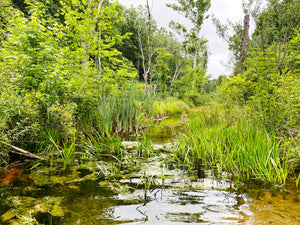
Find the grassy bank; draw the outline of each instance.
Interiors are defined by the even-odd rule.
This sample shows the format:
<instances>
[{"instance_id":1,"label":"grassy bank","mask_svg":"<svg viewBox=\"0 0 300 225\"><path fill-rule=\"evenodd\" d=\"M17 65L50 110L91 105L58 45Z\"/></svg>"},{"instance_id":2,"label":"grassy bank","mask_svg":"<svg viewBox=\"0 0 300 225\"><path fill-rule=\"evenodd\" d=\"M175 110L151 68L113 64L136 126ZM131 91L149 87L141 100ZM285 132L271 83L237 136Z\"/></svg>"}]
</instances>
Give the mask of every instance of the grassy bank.
<instances>
[{"instance_id":1,"label":"grassy bank","mask_svg":"<svg viewBox=\"0 0 300 225\"><path fill-rule=\"evenodd\" d=\"M293 165L291 162L291 151L292 145L276 137L274 133L268 133L263 126L255 122L248 117L246 112L234 107L228 111L221 107L212 106L202 107L193 113L197 116L194 116L187 125L186 132L178 138L178 147L174 154L175 159L187 165L194 165L206 168L211 168L219 174L226 172L235 176L236 181L243 180L255 180L268 183L285 184L288 178L293 178L298 184L296 175L293 172Z\"/></svg>"},{"instance_id":2,"label":"grassy bank","mask_svg":"<svg viewBox=\"0 0 300 225\"><path fill-rule=\"evenodd\" d=\"M37 109L35 113L28 113L28 110L23 112L27 117L27 121L35 121L35 126L29 123L20 123L22 117L17 117L7 114L8 119L3 124L7 129L2 129L3 136L0 139L0 160L2 166L9 163L9 159L7 154L11 149L9 145L15 146L22 149L35 154L41 155L52 164L63 162L64 168L78 160L90 158L96 154L106 153L118 155L121 154L120 145L123 139L129 135L135 135L141 132L145 126L149 125L154 118L159 118L163 116L176 115L185 113L190 109L185 102L171 98L165 99L161 99L157 96L144 94L144 89L138 85L133 84L121 92L107 94L107 93L96 92L87 99L70 99L72 107L63 107L63 105L57 105L53 107L42 108L40 102L36 102L32 103ZM17 124L13 129L8 129L10 125ZM8 145L1 144L2 143L8 143Z\"/></svg>"}]
</instances>

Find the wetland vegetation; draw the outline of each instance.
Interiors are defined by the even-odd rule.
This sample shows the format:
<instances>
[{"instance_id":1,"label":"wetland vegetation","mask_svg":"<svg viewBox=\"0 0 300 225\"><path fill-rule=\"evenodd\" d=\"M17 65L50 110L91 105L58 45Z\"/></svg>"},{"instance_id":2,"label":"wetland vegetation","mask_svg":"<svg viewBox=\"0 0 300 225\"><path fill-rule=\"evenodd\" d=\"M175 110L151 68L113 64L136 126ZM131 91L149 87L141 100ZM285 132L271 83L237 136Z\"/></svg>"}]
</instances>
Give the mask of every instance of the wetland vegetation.
<instances>
[{"instance_id":1,"label":"wetland vegetation","mask_svg":"<svg viewBox=\"0 0 300 225\"><path fill-rule=\"evenodd\" d=\"M214 16L213 20L220 36L227 40L234 56L234 73L228 77L222 74L216 79L211 79L207 73L208 54L207 41L200 36L201 27L210 6L210 0L176 1L168 6L186 17L191 23L191 28L185 28L182 24L171 22L170 27L174 33L180 33L183 39L179 42L173 33L157 26L147 0L143 8L126 8L116 1L62 0L29 0L25 1L3 0L0 5L0 224L170 224L200 223L219 224L300 224L299 188L300 182L300 42L300 0L269 0L266 7L262 9L260 0L243 2L244 11L257 24L252 35L247 34L247 24L243 27L239 24L225 25Z\"/></svg>"}]
</instances>

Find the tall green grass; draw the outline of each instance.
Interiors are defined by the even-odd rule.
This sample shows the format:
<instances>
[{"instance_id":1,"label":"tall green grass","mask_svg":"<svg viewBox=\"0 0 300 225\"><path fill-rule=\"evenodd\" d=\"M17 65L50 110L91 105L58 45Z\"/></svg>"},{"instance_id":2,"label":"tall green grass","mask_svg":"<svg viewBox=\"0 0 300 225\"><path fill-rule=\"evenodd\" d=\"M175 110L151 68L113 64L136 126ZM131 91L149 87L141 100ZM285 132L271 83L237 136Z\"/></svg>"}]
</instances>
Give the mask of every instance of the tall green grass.
<instances>
[{"instance_id":1,"label":"tall green grass","mask_svg":"<svg viewBox=\"0 0 300 225\"><path fill-rule=\"evenodd\" d=\"M79 130L75 133L73 138L66 138L61 136L61 133L54 129L50 129L47 131L46 148L42 148L44 152L50 155L49 160L51 164L55 164L54 160L61 159L64 164L64 169L75 161L75 157L80 155L80 159L94 156L96 154L106 154L123 155L121 144L123 137L133 133L137 133L139 129L139 125L145 123L145 118L152 115L152 108L155 97L143 93L143 89L139 88L135 83L133 85L116 94L108 93L99 95L95 109L90 112L92 122L87 126L83 126L86 130ZM75 145L79 148L81 148L81 152L75 152Z\"/></svg>"},{"instance_id":2,"label":"tall green grass","mask_svg":"<svg viewBox=\"0 0 300 225\"><path fill-rule=\"evenodd\" d=\"M95 114L98 115L96 126L91 130L86 133L86 146L92 151L99 153L105 153L122 154L121 147L122 138L128 134L137 133L139 129L139 125L143 123L146 115L150 116L152 108L149 106L153 105L154 98L148 95L143 93L143 91L134 85L133 86L116 95L108 94L99 96L98 108L99 112Z\"/></svg>"},{"instance_id":3,"label":"tall green grass","mask_svg":"<svg viewBox=\"0 0 300 225\"><path fill-rule=\"evenodd\" d=\"M285 184L289 173L291 170L291 166L289 162L289 147L282 148L274 133L269 134L260 124L255 124L241 112L234 114L227 114L224 110L211 107L207 107L197 112L197 116L188 123L186 133L181 135L178 140L179 144L178 148L174 153L176 158L181 160L186 164L194 163L214 169L220 174L224 171L234 174L239 179L257 179L264 182L270 183ZM231 113L235 113L234 109Z\"/></svg>"},{"instance_id":4,"label":"tall green grass","mask_svg":"<svg viewBox=\"0 0 300 225\"><path fill-rule=\"evenodd\" d=\"M134 132L137 132L139 126L141 122L145 119L145 115L151 116L153 102L154 98L142 92L137 87L133 86L127 90L125 90L121 93L117 95L100 95L99 100L98 106L99 110L97 122L96 130L97 128L102 136L111 135L115 133L122 134L126 134Z\"/></svg>"},{"instance_id":5,"label":"tall green grass","mask_svg":"<svg viewBox=\"0 0 300 225\"><path fill-rule=\"evenodd\" d=\"M117 131L133 132L134 130L138 129L138 124L140 116L142 112L142 104L138 103L141 102L141 96L139 96L136 89L132 88L126 92L121 95L120 97L118 106L116 110L116 119L117 117L116 126Z\"/></svg>"},{"instance_id":6,"label":"tall green grass","mask_svg":"<svg viewBox=\"0 0 300 225\"><path fill-rule=\"evenodd\" d=\"M76 137L75 136L69 140L65 140L63 143L63 146L60 146L56 140L49 134L49 138L54 147L53 150L56 150L62 160L64 165L63 167L64 171L69 165L73 165L75 158ZM53 156L54 152L52 152L50 158L50 165L54 164L53 163Z\"/></svg>"},{"instance_id":7,"label":"tall green grass","mask_svg":"<svg viewBox=\"0 0 300 225\"><path fill-rule=\"evenodd\" d=\"M122 138L116 134L112 135L109 134L104 136L100 133L99 134L96 130L92 133L87 133L87 137L85 142L85 146L91 151L95 151L95 153L107 153L120 154L121 150L121 148Z\"/></svg>"}]
</instances>

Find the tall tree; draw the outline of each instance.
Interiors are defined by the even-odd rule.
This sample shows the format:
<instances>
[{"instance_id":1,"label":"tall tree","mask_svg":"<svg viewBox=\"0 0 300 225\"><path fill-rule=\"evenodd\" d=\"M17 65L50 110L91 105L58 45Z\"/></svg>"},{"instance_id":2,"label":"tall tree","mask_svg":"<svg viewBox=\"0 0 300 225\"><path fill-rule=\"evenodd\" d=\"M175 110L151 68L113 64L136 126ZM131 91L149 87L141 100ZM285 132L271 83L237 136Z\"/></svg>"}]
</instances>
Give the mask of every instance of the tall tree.
<instances>
[{"instance_id":1,"label":"tall tree","mask_svg":"<svg viewBox=\"0 0 300 225\"><path fill-rule=\"evenodd\" d=\"M200 32L204 19L208 17L204 15L210 7L210 0L177 0L175 4L167 4L167 6L178 12L186 18L192 23L193 27L189 30L181 24L173 21L169 25L178 33L184 36L184 40L183 45L186 50L187 54L192 54L194 57L193 63L193 67L199 66L199 59L201 51L206 50L205 48L206 40L200 37Z\"/></svg>"},{"instance_id":2,"label":"tall tree","mask_svg":"<svg viewBox=\"0 0 300 225\"><path fill-rule=\"evenodd\" d=\"M139 26L138 32L139 48L141 52L142 59L143 75L145 87L145 90L149 88L148 87L149 78L152 66L152 59L153 51L151 48L151 41L150 41L152 29L152 17L149 4L149 0L146 0L147 20L148 29L147 30L147 48L148 62L146 67L146 57L144 51L142 40L141 31L140 27Z\"/></svg>"},{"instance_id":3,"label":"tall tree","mask_svg":"<svg viewBox=\"0 0 300 225\"><path fill-rule=\"evenodd\" d=\"M280 135L287 135L293 139L298 131L300 114L299 105L300 77L299 54L299 35L300 25L299 21L300 15L300 4L299 0L269 0L267 8L261 10L249 11L256 23L256 28L252 36L250 43L249 53L244 63L247 70L232 77L220 88L228 100L233 100L252 109L256 119L263 123L267 129ZM287 22L290 21L291 25Z\"/></svg>"}]
</instances>

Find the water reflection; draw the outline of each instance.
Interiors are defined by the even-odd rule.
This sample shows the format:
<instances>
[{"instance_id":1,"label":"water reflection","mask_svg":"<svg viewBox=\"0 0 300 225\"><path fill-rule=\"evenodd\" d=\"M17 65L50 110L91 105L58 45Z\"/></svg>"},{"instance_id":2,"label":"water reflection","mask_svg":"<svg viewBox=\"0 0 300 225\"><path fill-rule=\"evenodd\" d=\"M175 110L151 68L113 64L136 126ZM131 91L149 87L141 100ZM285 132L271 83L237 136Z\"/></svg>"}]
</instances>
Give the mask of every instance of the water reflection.
<instances>
[{"instance_id":1,"label":"water reflection","mask_svg":"<svg viewBox=\"0 0 300 225\"><path fill-rule=\"evenodd\" d=\"M63 201L61 205L64 211L64 217L55 218L50 212L45 220L39 219L40 223L61 225L88 225L127 224L131 225L142 224L180 225L185 224L285 224L300 224L300 194L298 190L293 193L268 193L261 187L254 187L247 189L247 193L239 194L233 190L233 183L223 174L222 179L216 179L210 171L199 168L191 174L184 170L174 167L163 167L162 162L169 156L165 153L157 151L158 155L146 160L141 160L141 169L123 173L123 177L98 176L99 165L105 168L104 162L91 163L82 168L74 168L67 173L62 173L58 168L39 168L38 173L31 172L30 177L34 180L35 184L27 176L19 175L23 173L20 169L13 170L4 177L0 176L0 180L3 185L14 185L0 191L2 202L0 209L0 215L12 208L7 206L4 200L8 196L29 196L37 200L49 196L62 197ZM152 141L159 142L170 141L178 128L183 130L184 124L180 122L180 117L174 121L164 120L159 126L147 131ZM146 174L149 180L154 179L157 186L145 192L142 179L147 180ZM25 182L27 184L15 190L15 187ZM96 179L92 179L92 174L97 174ZM45 176L40 175L45 170ZM144 173L146 178L141 178ZM25 179L20 181L25 176Z\"/></svg>"},{"instance_id":2,"label":"water reflection","mask_svg":"<svg viewBox=\"0 0 300 225\"><path fill-rule=\"evenodd\" d=\"M148 192L148 194L152 200L144 204L136 205L122 205L109 208L109 214L104 214L104 216L112 222L117 221L122 223L135 224L202 224L246 224L247 221L252 214L249 209L248 200L246 195L238 195L233 192L218 190L198 190L192 191L177 189L160 189L153 192ZM240 198L242 198L244 203L240 204Z\"/></svg>"}]
</instances>

